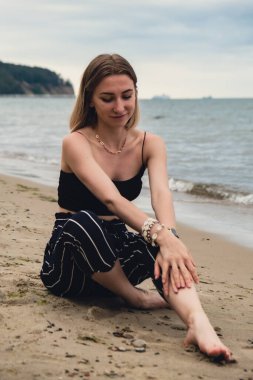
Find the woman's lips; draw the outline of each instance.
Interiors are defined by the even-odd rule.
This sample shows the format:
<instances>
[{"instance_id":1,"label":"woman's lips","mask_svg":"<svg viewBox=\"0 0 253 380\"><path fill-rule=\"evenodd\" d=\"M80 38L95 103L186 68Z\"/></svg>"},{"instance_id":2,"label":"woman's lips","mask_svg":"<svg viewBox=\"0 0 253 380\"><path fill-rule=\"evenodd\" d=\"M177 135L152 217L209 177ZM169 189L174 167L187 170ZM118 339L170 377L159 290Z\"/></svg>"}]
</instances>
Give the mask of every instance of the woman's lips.
<instances>
[{"instance_id":1,"label":"woman's lips","mask_svg":"<svg viewBox=\"0 0 253 380\"><path fill-rule=\"evenodd\" d=\"M112 115L112 118L116 118L116 119L125 117L126 115L127 117L127 114L123 114L121 115Z\"/></svg>"}]
</instances>

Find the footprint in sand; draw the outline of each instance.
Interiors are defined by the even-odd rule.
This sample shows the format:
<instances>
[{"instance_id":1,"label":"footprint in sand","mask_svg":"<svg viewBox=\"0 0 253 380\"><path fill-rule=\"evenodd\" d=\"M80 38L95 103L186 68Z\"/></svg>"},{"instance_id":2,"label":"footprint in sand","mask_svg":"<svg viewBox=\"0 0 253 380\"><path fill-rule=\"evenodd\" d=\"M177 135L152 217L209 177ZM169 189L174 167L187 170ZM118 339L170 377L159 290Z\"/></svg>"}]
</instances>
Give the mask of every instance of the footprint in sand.
<instances>
[{"instance_id":1,"label":"footprint in sand","mask_svg":"<svg viewBox=\"0 0 253 380\"><path fill-rule=\"evenodd\" d=\"M100 307L96 306L93 306L88 309L86 316L88 320L100 320L105 318L109 318L115 316L115 312L107 309L104 309Z\"/></svg>"},{"instance_id":2,"label":"footprint in sand","mask_svg":"<svg viewBox=\"0 0 253 380\"><path fill-rule=\"evenodd\" d=\"M0 301L4 301L6 297L4 293L1 291L0 292Z\"/></svg>"}]
</instances>

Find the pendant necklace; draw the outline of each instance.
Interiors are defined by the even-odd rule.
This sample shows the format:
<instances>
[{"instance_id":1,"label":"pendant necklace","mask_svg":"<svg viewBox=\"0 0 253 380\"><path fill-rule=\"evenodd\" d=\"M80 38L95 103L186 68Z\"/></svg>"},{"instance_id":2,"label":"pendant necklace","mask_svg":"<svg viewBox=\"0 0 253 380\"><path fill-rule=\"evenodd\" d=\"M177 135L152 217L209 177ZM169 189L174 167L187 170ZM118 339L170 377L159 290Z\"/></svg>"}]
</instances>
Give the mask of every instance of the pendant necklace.
<instances>
[{"instance_id":1,"label":"pendant necklace","mask_svg":"<svg viewBox=\"0 0 253 380\"><path fill-rule=\"evenodd\" d=\"M95 136L100 145L109 153L113 155L120 154L122 151L124 147L126 142L127 136L126 136L122 145L119 150L115 151L110 150L100 138L100 137L97 133Z\"/></svg>"}]
</instances>

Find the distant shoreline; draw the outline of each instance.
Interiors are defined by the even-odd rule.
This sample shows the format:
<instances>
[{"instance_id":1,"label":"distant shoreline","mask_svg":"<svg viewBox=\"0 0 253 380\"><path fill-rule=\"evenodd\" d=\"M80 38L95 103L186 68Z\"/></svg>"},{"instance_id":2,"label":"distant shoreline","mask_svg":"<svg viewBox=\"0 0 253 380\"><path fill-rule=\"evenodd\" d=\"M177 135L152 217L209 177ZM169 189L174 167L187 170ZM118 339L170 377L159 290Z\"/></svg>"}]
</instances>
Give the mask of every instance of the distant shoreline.
<instances>
[{"instance_id":1,"label":"distant shoreline","mask_svg":"<svg viewBox=\"0 0 253 380\"><path fill-rule=\"evenodd\" d=\"M73 86L69 80L65 80L58 74L46 68L38 67L30 67L30 66L7 63L0 61L0 94L5 95L41 95L45 94L60 95L69 95L74 94Z\"/></svg>"},{"instance_id":2,"label":"distant shoreline","mask_svg":"<svg viewBox=\"0 0 253 380\"><path fill-rule=\"evenodd\" d=\"M25 97L29 98L34 97L34 98L49 97L61 97L70 98L74 98L77 96L74 94L48 94L35 94L31 93L29 94L0 94L0 97L10 97L8 98L16 97L14 98L18 97L25 98Z\"/></svg>"}]
</instances>

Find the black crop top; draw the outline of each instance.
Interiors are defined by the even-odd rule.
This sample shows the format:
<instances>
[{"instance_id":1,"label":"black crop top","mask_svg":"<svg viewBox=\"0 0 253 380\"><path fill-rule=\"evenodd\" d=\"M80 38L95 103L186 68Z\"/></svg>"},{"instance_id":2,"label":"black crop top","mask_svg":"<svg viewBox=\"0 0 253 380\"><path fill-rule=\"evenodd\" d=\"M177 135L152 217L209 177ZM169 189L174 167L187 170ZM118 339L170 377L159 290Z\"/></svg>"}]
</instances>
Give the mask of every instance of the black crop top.
<instances>
[{"instance_id":1,"label":"black crop top","mask_svg":"<svg viewBox=\"0 0 253 380\"><path fill-rule=\"evenodd\" d=\"M74 173L68 173L61 170L60 173L58 191L58 203L60 207L73 211L88 210L92 211L98 215L112 215L112 212L97 198L94 195L78 178ZM113 180L113 182L122 196L131 201L137 198L141 191L142 187L142 177L146 168L143 161L143 149L146 133L145 131L142 147L142 165L138 173L133 177L127 180L119 181L121 180Z\"/></svg>"}]
</instances>

